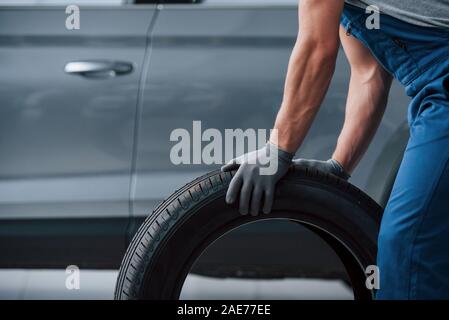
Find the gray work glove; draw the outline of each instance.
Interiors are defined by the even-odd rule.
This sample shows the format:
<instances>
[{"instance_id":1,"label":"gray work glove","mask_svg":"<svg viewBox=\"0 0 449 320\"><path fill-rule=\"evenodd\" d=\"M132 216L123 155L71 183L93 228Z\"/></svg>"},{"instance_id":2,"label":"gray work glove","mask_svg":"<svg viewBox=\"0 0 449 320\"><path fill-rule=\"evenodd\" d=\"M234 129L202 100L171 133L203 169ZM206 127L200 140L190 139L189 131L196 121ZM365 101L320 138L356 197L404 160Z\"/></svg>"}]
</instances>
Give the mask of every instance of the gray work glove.
<instances>
[{"instance_id":1,"label":"gray work glove","mask_svg":"<svg viewBox=\"0 0 449 320\"><path fill-rule=\"evenodd\" d=\"M313 160L303 159L295 159L291 162L295 165L312 168L319 170L326 173L330 173L339 177L345 180L349 180L350 176L344 169L340 163L334 159L330 159L326 161Z\"/></svg>"},{"instance_id":2,"label":"gray work glove","mask_svg":"<svg viewBox=\"0 0 449 320\"><path fill-rule=\"evenodd\" d=\"M259 212L260 206L263 198L263 212L268 213L271 211L274 198L275 185L287 172L290 166L293 155L280 149L269 141L266 146L258 150L246 154L232 160L220 169L224 172L228 172L238 168L237 172L231 181L226 196L226 203L231 204L239 199L239 209L240 213L245 215L249 213L256 216Z\"/></svg>"}]
</instances>

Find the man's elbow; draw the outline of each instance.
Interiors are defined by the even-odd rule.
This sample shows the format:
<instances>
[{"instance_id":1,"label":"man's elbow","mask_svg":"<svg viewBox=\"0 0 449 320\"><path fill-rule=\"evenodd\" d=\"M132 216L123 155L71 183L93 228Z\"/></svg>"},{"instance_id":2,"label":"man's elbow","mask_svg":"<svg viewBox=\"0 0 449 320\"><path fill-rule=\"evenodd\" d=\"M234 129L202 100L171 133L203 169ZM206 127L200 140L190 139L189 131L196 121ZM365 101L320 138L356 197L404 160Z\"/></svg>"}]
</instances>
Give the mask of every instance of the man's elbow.
<instances>
[{"instance_id":1,"label":"man's elbow","mask_svg":"<svg viewBox=\"0 0 449 320\"><path fill-rule=\"evenodd\" d=\"M313 61L324 66L335 66L336 59L338 54L340 43L338 39L326 39L309 37L305 37L301 38L299 36L296 45L298 48L298 53L306 54Z\"/></svg>"}]
</instances>

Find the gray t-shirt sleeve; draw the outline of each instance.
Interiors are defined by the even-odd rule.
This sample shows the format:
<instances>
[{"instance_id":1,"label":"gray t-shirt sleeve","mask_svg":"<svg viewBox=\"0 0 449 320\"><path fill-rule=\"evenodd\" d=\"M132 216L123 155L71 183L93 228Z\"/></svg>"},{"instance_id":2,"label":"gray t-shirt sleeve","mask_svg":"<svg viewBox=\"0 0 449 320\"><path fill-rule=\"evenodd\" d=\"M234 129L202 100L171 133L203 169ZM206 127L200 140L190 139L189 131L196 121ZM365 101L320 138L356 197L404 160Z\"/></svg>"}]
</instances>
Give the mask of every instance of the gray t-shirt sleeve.
<instances>
[{"instance_id":1,"label":"gray t-shirt sleeve","mask_svg":"<svg viewBox=\"0 0 449 320\"><path fill-rule=\"evenodd\" d=\"M381 13L387 14L396 18L412 24L429 27L449 28L449 0L344 0L348 3L365 9L368 5L373 5L378 7Z\"/></svg>"}]
</instances>

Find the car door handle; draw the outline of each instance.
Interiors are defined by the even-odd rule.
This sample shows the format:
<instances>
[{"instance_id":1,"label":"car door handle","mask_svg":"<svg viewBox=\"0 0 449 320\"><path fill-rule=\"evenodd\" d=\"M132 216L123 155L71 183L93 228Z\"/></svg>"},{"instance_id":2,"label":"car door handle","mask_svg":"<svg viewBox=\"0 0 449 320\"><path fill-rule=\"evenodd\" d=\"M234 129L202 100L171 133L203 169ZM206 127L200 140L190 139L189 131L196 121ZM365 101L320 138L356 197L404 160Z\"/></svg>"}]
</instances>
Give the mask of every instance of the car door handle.
<instances>
[{"instance_id":1,"label":"car door handle","mask_svg":"<svg viewBox=\"0 0 449 320\"><path fill-rule=\"evenodd\" d=\"M76 61L68 62L65 66L64 70L67 74L71 74L78 75L88 78L95 78L99 79L104 78L109 78L122 75L130 74L134 68L132 63L120 61L98 60L86 60L84 61Z\"/></svg>"}]
</instances>

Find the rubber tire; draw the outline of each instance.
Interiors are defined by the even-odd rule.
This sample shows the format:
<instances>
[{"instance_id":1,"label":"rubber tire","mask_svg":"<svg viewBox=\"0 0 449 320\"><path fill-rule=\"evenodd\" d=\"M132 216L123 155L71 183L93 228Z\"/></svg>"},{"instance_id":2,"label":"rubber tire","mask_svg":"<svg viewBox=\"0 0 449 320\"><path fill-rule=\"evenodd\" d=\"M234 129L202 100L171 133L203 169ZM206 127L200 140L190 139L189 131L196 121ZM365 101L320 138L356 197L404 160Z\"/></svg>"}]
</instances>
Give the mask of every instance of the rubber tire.
<instances>
[{"instance_id":1,"label":"rubber tire","mask_svg":"<svg viewBox=\"0 0 449 320\"><path fill-rule=\"evenodd\" d=\"M256 216L239 214L237 208L226 205L224 198L229 183L234 173L211 172L193 181L177 191L159 205L146 219L140 227L130 244L123 259L116 284L115 299L178 299L186 276L197 258L207 246L227 232L244 224L265 219L287 219L297 221L315 232L325 240L337 253L345 266L352 284L355 299L370 300L374 294L365 287L365 267L375 264L377 236L382 212L382 208L368 196L351 184L333 175L309 169L292 166L288 174L277 185L273 211L267 215L262 213Z\"/></svg>"}]
</instances>

